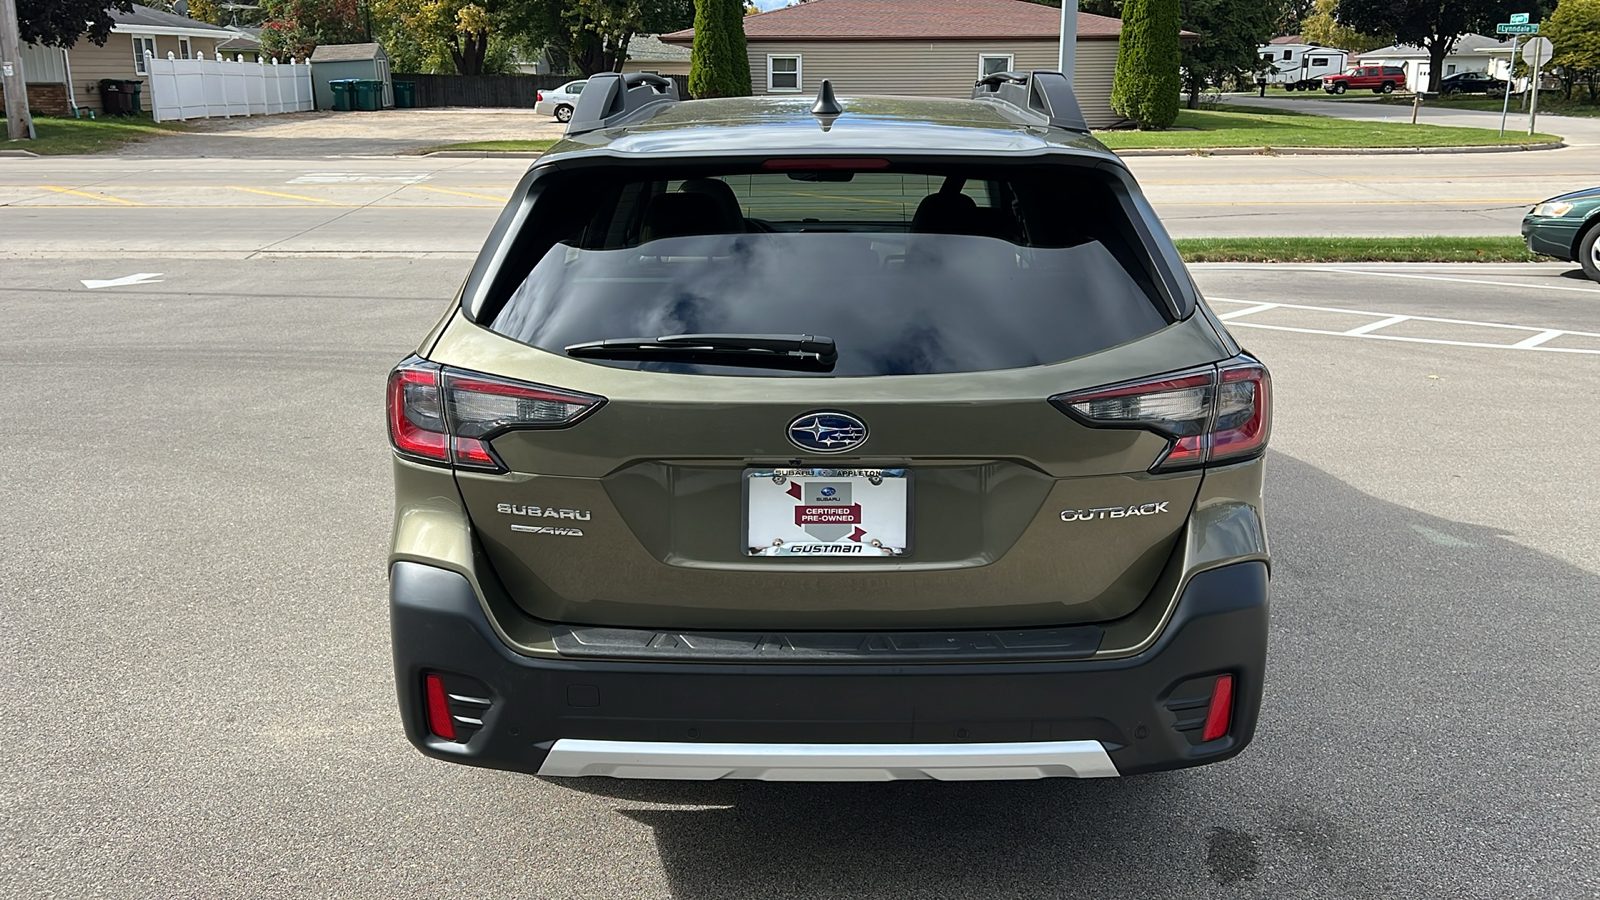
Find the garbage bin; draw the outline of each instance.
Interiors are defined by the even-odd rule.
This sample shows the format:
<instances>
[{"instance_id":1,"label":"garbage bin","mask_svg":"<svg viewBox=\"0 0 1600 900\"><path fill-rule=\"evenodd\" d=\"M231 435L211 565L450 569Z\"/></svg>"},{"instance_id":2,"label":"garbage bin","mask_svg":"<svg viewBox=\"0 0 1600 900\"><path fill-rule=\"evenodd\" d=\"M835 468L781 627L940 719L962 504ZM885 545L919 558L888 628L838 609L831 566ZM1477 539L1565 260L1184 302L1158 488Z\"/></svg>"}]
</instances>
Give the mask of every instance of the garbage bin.
<instances>
[{"instance_id":1,"label":"garbage bin","mask_svg":"<svg viewBox=\"0 0 1600 900\"><path fill-rule=\"evenodd\" d=\"M408 109L415 107L415 83L408 81L395 81L393 84L395 107Z\"/></svg>"},{"instance_id":2,"label":"garbage bin","mask_svg":"<svg viewBox=\"0 0 1600 900\"><path fill-rule=\"evenodd\" d=\"M138 80L123 80L124 91L130 96L130 112L133 114L143 114L141 99L142 85L142 81Z\"/></svg>"},{"instance_id":3,"label":"garbage bin","mask_svg":"<svg viewBox=\"0 0 1600 900\"><path fill-rule=\"evenodd\" d=\"M126 115L132 112L131 96L124 88L125 81L121 79L102 79L99 83L103 111L108 115Z\"/></svg>"},{"instance_id":4,"label":"garbage bin","mask_svg":"<svg viewBox=\"0 0 1600 900\"><path fill-rule=\"evenodd\" d=\"M349 111L353 109L352 96L355 79L339 79L328 81L333 97L333 109L337 111Z\"/></svg>"},{"instance_id":5,"label":"garbage bin","mask_svg":"<svg viewBox=\"0 0 1600 900\"><path fill-rule=\"evenodd\" d=\"M356 81L353 87L355 92L356 101L353 105L355 109L366 111L377 111L382 109L382 96L383 82L378 80L367 80L363 79Z\"/></svg>"}]
</instances>

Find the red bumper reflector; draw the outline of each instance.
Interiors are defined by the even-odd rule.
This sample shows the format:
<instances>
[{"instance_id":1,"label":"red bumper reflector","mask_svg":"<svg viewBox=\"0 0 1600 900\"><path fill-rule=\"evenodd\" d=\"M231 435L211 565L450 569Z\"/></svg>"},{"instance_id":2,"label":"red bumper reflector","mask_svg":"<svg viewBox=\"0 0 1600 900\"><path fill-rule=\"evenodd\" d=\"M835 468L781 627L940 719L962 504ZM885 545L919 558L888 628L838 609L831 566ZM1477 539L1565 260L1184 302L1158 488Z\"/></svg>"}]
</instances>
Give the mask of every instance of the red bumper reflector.
<instances>
[{"instance_id":1,"label":"red bumper reflector","mask_svg":"<svg viewBox=\"0 0 1600 900\"><path fill-rule=\"evenodd\" d=\"M1211 741L1225 736L1228 732L1231 722L1231 711L1233 695L1233 675L1223 675L1218 677L1214 685L1209 710L1202 735L1202 741Z\"/></svg>"},{"instance_id":2,"label":"red bumper reflector","mask_svg":"<svg viewBox=\"0 0 1600 900\"><path fill-rule=\"evenodd\" d=\"M448 741L456 741L456 732L442 680L438 675L430 674L425 677L425 702L430 730L435 736ZM1207 730L1209 734L1210 725L1208 721Z\"/></svg>"}]
</instances>

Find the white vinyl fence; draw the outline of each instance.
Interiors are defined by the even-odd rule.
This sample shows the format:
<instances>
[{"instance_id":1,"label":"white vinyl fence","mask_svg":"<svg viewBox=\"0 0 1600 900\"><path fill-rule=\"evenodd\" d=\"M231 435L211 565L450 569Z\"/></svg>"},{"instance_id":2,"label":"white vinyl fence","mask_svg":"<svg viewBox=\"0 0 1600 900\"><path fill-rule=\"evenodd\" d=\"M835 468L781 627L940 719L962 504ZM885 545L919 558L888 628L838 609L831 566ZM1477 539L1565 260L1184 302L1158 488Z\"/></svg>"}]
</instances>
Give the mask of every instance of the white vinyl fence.
<instances>
[{"instance_id":1,"label":"white vinyl fence","mask_svg":"<svg viewBox=\"0 0 1600 900\"><path fill-rule=\"evenodd\" d=\"M200 118L263 115L312 110L314 102L309 62L245 62L241 60L207 59L203 53L192 59L177 59L169 52L165 60L146 53L146 71L149 82L151 111L156 122Z\"/></svg>"}]
</instances>

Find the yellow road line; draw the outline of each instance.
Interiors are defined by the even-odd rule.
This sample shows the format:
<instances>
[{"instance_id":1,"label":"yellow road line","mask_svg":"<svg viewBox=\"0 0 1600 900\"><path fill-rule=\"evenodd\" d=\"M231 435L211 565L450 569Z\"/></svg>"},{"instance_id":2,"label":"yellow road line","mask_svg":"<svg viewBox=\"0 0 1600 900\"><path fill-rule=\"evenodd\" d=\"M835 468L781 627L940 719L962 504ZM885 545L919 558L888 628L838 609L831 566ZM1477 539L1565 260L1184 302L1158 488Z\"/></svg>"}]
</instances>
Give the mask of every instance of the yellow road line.
<instances>
[{"instance_id":1,"label":"yellow road line","mask_svg":"<svg viewBox=\"0 0 1600 900\"><path fill-rule=\"evenodd\" d=\"M140 206L145 205L139 203L108 196L81 191L57 186L41 185L41 188L50 191L130 206Z\"/></svg>"},{"instance_id":2,"label":"yellow road line","mask_svg":"<svg viewBox=\"0 0 1600 900\"><path fill-rule=\"evenodd\" d=\"M498 197L482 194L456 190L414 184L408 186L427 191L493 201L504 203L509 198Z\"/></svg>"},{"instance_id":3,"label":"yellow road line","mask_svg":"<svg viewBox=\"0 0 1600 900\"><path fill-rule=\"evenodd\" d=\"M1497 203L1506 203L1527 206L1539 202L1523 198L1472 198L1466 199L1432 200L1344 200L1310 201L1195 201L1187 202L1150 200L1157 208L1171 206L1237 206L1241 207L1331 205L1346 206L1387 205L1463 205Z\"/></svg>"},{"instance_id":4,"label":"yellow road line","mask_svg":"<svg viewBox=\"0 0 1600 900\"><path fill-rule=\"evenodd\" d=\"M501 206L473 205L371 204L342 204L327 203L319 205L299 204L163 204L155 205L131 204L148 210L171 209L249 209L272 210L322 209L358 209L406 211L423 209L438 210L499 210ZM97 208L82 204L61 204L28 203L24 204L0 204L0 209L55 209L81 210Z\"/></svg>"},{"instance_id":5,"label":"yellow road line","mask_svg":"<svg viewBox=\"0 0 1600 900\"><path fill-rule=\"evenodd\" d=\"M234 185L227 185L229 189L257 194L297 200L302 200L322 204L333 202L326 199L278 192Z\"/></svg>"}]
</instances>

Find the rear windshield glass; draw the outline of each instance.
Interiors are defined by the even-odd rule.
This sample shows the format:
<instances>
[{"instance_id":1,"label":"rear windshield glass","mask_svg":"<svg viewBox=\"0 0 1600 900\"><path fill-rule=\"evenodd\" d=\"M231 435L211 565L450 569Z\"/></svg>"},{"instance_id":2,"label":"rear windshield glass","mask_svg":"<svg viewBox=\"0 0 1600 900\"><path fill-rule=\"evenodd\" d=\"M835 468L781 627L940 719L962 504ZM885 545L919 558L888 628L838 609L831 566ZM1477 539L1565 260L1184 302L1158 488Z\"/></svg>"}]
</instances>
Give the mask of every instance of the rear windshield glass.
<instances>
[{"instance_id":1,"label":"rear windshield glass","mask_svg":"<svg viewBox=\"0 0 1600 900\"><path fill-rule=\"evenodd\" d=\"M584 342L693 334L822 336L835 341L838 360L825 372L776 371L733 353L726 363L589 359L593 364L684 373L818 377L968 372L1041 365L1085 355L1144 336L1168 324L1145 255L1114 186L1092 171L1062 166L1007 170L678 172L566 176L541 195L513 255L525 267L512 275L503 304L491 304L480 318L501 335L556 353Z\"/></svg>"}]
</instances>

